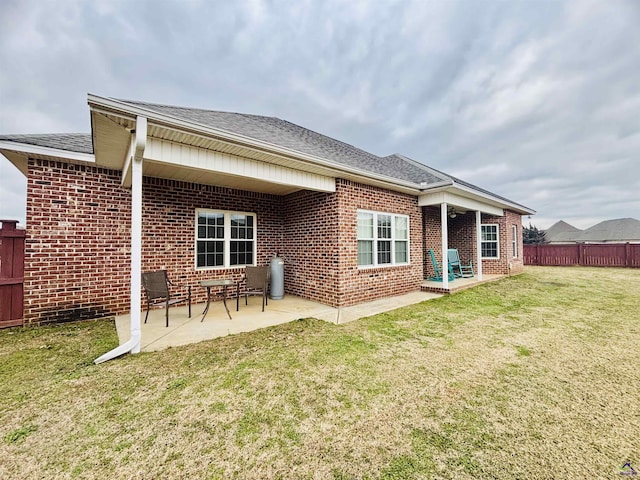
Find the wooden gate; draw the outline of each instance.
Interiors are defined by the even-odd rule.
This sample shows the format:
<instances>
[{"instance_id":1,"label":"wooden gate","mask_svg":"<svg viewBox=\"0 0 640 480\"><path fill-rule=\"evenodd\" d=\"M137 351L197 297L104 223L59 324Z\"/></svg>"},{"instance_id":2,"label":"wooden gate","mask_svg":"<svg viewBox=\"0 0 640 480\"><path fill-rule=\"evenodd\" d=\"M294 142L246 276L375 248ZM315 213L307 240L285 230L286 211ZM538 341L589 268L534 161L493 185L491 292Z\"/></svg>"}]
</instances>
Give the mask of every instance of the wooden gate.
<instances>
[{"instance_id":1,"label":"wooden gate","mask_svg":"<svg viewBox=\"0 0 640 480\"><path fill-rule=\"evenodd\" d=\"M1 225L0 232L0 328L23 325L23 299L25 230L15 228L18 221L10 220L0 220Z\"/></svg>"}]
</instances>

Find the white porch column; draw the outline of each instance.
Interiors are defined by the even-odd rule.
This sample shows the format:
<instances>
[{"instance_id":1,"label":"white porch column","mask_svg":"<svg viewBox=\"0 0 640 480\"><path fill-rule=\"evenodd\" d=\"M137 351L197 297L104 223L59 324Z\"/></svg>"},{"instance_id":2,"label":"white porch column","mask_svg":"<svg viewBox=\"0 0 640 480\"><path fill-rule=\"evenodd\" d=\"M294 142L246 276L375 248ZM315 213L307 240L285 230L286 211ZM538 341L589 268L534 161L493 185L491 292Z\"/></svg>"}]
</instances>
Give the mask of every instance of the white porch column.
<instances>
[{"instance_id":1,"label":"white porch column","mask_svg":"<svg viewBox=\"0 0 640 480\"><path fill-rule=\"evenodd\" d=\"M477 263L477 276L479 281L482 281L483 277L482 268L482 255L481 248L482 244L481 223L481 213L478 209L476 212L476 241Z\"/></svg>"},{"instance_id":2,"label":"white porch column","mask_svg":"<svg viewBox=\"0 0 640 480\"><path fill-rule=\"evenodd\" d=\"M448 274L448 257L447 253L448 245L448 204L445 202L441 204L441 239L442 261L442 285L444 289L448 289L448 281L449 283Z\"/></svg>"}]
</instances>

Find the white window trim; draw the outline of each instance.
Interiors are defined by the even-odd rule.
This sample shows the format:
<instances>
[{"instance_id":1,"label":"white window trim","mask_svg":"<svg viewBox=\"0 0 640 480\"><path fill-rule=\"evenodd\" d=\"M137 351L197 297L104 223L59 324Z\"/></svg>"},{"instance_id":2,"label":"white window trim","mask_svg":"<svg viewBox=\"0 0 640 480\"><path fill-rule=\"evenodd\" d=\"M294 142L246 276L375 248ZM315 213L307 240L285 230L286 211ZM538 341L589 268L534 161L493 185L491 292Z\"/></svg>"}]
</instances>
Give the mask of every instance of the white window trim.
<instances>
[{"instance_id":1,"label":"white window trim","mask_svg":"<svg viewBox=\"0 0 640 480\"><path fill-rule=\"evenodd\" d=\"M518 230L517 225L513 224L512 227L512 242L513 258L518 258L518 235L517 237Z\"/></svg>"},{"instance_id":2,"label":"white window trim","mask_svg":"<svg viewBox=\"0 0 640 480\"><path fill-rule=\"evenodd\" d=\"M499 224L481 224L481 228L489 226L497 228L496 229L496 256L494 257L488 257L482 256L483 261L484 259L489 260L499 260L500 258L500 228ZM481 240L481 244L483 243L492 242L494 241L491 241ZM482 249L481 252L479 253L482 253Z\"/></svg>"},{"instance_id":3,"label":"white window trim","mask_svg":"<svg viewBox=\"0 0 640 480\"><path fill-rule=\"evenodd\" d=\"M254 220L253 259L252 267L256 265L257 257L257 215L252 212L247 212L220 210L200 208L195 210L195 216L194 221L195 225L194 240L194 268L199 271L209 270L240 269L247 265L230 265L230 261L231 225L231 215L239 215L252 216ZM198 266L197 260L198 228L198 217L200 213L212 213L224 215L224 243L223 266Z\"/></svg>"},{"instance_id":4,"label":"white window trim","mask_svg":"<svg viewBox=\"0 0 640 480\"><path fill-rule=\"evenodd\" d=\"M356 218L359 213L373 214L373 238L368 240L372 240L373 244L373 264L365 265L357 265L358 269L387 268L410 265L410 240L411 236L410 231L410 217L407 215L388 212L374 211L371 210L357 209L356 214ZM378 239L377 232L377 221L378 215L387 215L391 217L391 229L392 237L389 239ZM378 240L389 240L391 243L391 263L378 264ZM395 235L396 221L396 217L401 217L406 219L407 225L407 239L396 239ZM396 241L406 241L407 245L407 262L395 262L396 246ZM361 240L357 233L357 223L356 225L356 241ZM357 262L357 254L356 256L356 264Z\"/></svg>"}]
</instances>

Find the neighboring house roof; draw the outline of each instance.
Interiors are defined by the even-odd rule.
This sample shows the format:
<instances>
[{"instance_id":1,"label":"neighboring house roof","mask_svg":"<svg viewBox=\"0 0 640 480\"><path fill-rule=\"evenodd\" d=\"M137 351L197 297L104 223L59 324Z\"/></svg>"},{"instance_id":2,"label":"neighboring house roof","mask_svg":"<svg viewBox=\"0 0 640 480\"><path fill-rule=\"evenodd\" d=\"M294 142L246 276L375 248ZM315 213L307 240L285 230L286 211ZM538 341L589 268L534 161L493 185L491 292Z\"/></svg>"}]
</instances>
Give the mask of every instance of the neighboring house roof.
<instances>
[{"instance_id":1,"label":"neighboring house roof","mask_svg":"<svg viewBox=\"0 0 640 480\"><path fill-rule=\"evenodd\" d=\"M561 220L544 231L545 235L545 242L551 243L574 242L575 240L583 231Z\"/></svg>"},{"instance_id":2,"label":"neighboring house roof","mask_svg":"<svg viewBox=\"0 0 640 480\"><path fill-rule=\"evenodd\" d=\"M514 207L522 213L535 213L534 211L520 204L399 154L380 157L346 143L318 133L287 121L273 117L190 108L136 101L115 99L104 99L138 111L145 111L182 122L229 133L280 147L300 154L319 158L363 172L374 177L386 177L406 182L418 191L436 187L457 186L480 195L491 197ZM32 135L0 135L0 148L2 142L31 145L84 154L94 154L93 134L36 134Z\"/></svg>"},{"instance_id":3,"label":"neighboring house roof","mask_svg":"<svg viewBox=\"0 0 640 480\"><path fill-rule=\"evenodd\" d=\"M585 230L581 230L563 221L558 222L545 231L545 240L550 243L581 243L585 242L598 243L613 243L640 242L640 221L633 218L622 218L603 221Z\"/></svg>"},{"instance_id":4,"label":"neighboring house roof","mask_svg":"<svg viewBox=\"0 0 640 480\"><path fill-rule=\"evenodd\" d=\"M611 242L616 241L621 242L636 241L640 241L640 221L633 218L623 218L619 219L614 219L601 222L583 231L580 237L580 241L589 242Z\"/></svg>"}]
</instances>

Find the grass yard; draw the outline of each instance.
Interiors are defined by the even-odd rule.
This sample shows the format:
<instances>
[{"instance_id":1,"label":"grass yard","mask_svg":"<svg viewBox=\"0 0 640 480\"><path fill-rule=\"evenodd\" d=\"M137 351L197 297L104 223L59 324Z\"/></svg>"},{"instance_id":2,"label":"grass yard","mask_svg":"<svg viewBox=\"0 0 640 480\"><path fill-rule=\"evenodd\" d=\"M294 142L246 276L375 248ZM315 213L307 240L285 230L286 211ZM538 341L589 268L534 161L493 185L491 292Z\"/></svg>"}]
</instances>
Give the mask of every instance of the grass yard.
<instances>
[{"instance_id":1,"label":"grass yard","mask_svg":"<svg viewBox=\"0 0 640 480\"><path fill-rule=\"evenodd\" d=\"M0 478L154 478L331 479L621 478L621 466L628 461L640 473L640 270L531 267L522 275L340 326L311 319L161 352L129 356L97 366L91 360L118 344L112 320L40 328L0 330Z\"/></svg>"}]
</instances>

